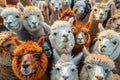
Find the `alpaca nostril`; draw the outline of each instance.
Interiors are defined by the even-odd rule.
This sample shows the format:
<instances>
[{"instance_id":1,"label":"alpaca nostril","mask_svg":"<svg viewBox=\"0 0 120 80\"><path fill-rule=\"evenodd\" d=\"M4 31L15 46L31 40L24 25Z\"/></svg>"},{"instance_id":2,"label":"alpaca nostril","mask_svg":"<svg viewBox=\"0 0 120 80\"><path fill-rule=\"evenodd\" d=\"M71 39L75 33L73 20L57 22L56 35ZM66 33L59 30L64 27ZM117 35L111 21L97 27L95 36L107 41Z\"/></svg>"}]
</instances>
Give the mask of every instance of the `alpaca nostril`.
<instances>
[{"instance_id":1,"label":"alpaca nostril","mask_svg":"<svg viewBox=\"0 0 120 80\"><path fill-rule=\"evenodd\" d=\"M36 23L37 22L33 22L31 23L35 25Z\"/></svg>"},{"instance_id":2,"label":"alpaca nostril","mask_svg":"<svg viewBox=\"0 0 120 80\"><path fill-rule=\"evenodd\" d=\"M11 24L13 22L9 22L6 24Z\"/></svg>"},{"instance_id":3,"label":"alpaca nostril","mask_svg":"<svg viewBox=\"0 0 120 80\"><path fill-rule=\"evenodd\" d=\"M97 76L95 77L99 80L103 80L103 77L99 76Z\"/></svg>"},{"instance_id":4,"label":"alpaca nostril","mask_svg":"<svg viewBox=\"0 0 120 80\"><path fill-rule=\"evenodd\" d=\"M21 65L25 68L27 68L31 65L29 64L28 64Z\"/></svg>"},{"instance_id":5,"label":"alpaca nostril","mask_svg":"<svg viewBox=\"0 0 120 80\"><path fill-rule=\"evenodd\" d=\"M70 76L63 76L64 80L67 80L69 77Z\"/></svg>"},{"instance_id":6,"label":"alpaca nostril","mask_svg":"<svg viewBox=\"0 0 120 80\"><path fill-rule=\"evenodd\" d=\"M67 36L69 35L65 34L61 37L69 37Z\"/></svg>"}]
</instances>

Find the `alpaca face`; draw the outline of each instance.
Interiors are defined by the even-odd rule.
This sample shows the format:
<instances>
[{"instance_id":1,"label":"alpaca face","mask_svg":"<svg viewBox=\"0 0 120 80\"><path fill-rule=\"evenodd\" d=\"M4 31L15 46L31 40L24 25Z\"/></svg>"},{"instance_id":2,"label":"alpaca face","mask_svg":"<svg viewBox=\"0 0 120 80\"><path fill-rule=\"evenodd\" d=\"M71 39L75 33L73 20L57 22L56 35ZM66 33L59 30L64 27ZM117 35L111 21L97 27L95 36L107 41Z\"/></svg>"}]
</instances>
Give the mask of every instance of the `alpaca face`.
<instances>
[{"instance_id":1,"label":"alpaca face","mask_svg":"<svg viewBox=\"0 0 120 80\"><path fill-rule=\"evenodd\" d=\"M75 80L75 77L73 75L77 74L77 70L75 64L67 62L66 63L60 64L59 63L55 65L56 76L56 80Z\"/></svg>"},{"instance_id":2,"label":"alpaca face","mask_svg":"<svg viewBox=\"0 0 120 80\"><path fill-rule=\"evenodd\" d=\"M87 33L85 32L80 32L77 36L77 43L80 44L84 44L87 40L86 41L87 37Z\"/></svg>"},{"instance_id":3,"label":"alpaca face","mask_svg":"<svg viewBox=\"0 0 120 80\"><path fill-rule=\"evenodd\" d=\"M62 9L62 0L51 0L50 5L52 10L55 11L59 11L60 9L61 7Z\"/></svg>"},{"instance_id":4,"label":"alpaca face","mask_svg":"<svg viewBox=\"0 0 120 80\"><path fill-rule=\"evenodd\" d=\"M62 0L62 4L65 5L69 5L67 6L71 5L72 0Z\"/></svg>"},{"instance_id":5,"label":"alpaca face","mask_svg":"<svg viewBox=\"0 0 120 80\"><path fill-rule=\"evenodd\" d=\"M79 0L81 1L77 1L74 6L74 10L76 8L78 8L77 14L79 15L85 12L85 10L86 4L84 0Z\"/></svg>"},{"instance_id":6,"label":"alpaca face","mask_svg":"<svg viewBox=\"0 0 120 80\"><path fill-rule=\"evenodd\" d=\"M111 28L112 29L116 31L120 32L120 18L113 17L112 19L111 17L111 26L110 24Z\"/></svg>"},{"instance_id":7,"label":"alpaca face","mask_svg":"<svg viewBox=\"0 0 120 80\"><path fill-rule=\"evenodd\" d=\"M109 9L109 7L101 7L103 8L99 7L94 7L94 12L95 10L94 17L95 20L100 20L104 21L107 17Z\"/></svg>"},{"instance_id":8,"label":"alpaca face","mask_svg":"<svg viewBox=\"0 0 120 80\"><path fill-rule=\"evenodd\" d=\"M118 46L119 45L119 41L117 39L113 38L114 39L104 38L100 38L100 40L99 38L97 42L98 44L98 51L104 53L109 56L113 54L115 50Z\"/></svg>"},{"instance_id":9,"label":"alpaca face","mask_svg":"<svg viewBox=\"0 0 120 80\"><path fill-rule=\"evenodd\" d=\"M4 20L4 24L7 29L10 30L17 30L17 31L21 29L20 24L20 15L17 9L13 8L6 8L1 12L1 16L2 16ZM12 13L12 11L13 11L13 12Z\"/></svg>"},{"instance_id":10,"label":"alpaca face","mask_svg":"<svg viewBox=\"0 0 120 80\"><path fill-rule=\"evenodd\" d=\"M30 52L29 53L21 56L19 56L19 59L21 62L20 66L21 72L23 75L30 75L30 74L35 72L37 70L38 66L36 66L37 64L33 62L37 61L38 64L40 58L40 54L39 53L35 53L34 51L34 53Z\"/></svg>"},{"instance_id":11,"label":"alpaca face","mask_svg":"<svg viewBox=\"0 0 120 80\"><path fill-rule=\"evenodd\" d=\"M25 27L27 30L33 32L31 31L35 31L39 29L40 28L39 25L41 24L40 21L40 15L39 14L37 15L33 14L32 16L32 14L30 15L24 16L25 18L24 22L27 23L28 23L29 26L25 26Z\"/></svg>"},{"instance_id":12,"label":"alpaca face","mask_svg":"<svg viewBox=\"0 0 120 80\"><path fill-rule=\"evenodd\" d=\"M107 73L108 75L111 70L107 67L102 67L101 65L93 64L86 64L85 67L87 71L89 78L88 76L89 80L106 80L107 75Z\"/></svg>"}]
</instances>

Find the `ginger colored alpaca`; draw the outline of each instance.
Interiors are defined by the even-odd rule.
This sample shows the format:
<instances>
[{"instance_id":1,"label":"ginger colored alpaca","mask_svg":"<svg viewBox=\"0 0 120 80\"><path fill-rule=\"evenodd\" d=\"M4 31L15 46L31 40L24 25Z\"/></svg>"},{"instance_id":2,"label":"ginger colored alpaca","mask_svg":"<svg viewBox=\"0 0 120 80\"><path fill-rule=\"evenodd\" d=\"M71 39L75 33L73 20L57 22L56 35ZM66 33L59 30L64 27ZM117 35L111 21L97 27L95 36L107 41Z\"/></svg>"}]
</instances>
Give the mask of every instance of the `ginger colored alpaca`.
<instances>
[{"instance_id":1,"label":"ginger colored alpaca","mask_svg":"<svg viewBox=\"0 0 120 80\"><path fill-rule=\"evenodd\" d=\"M42 36L38 42L28 41L21 44L16 48L14 52L14 56L12 62L12 68L16 76L21 80L48 80L46 75L45 72L47 67L48 61L46 56L44 52L43 54L42 47L41 48L42 44L43 43L45 38L43 37Z\"/></svg>"}]
</instances>

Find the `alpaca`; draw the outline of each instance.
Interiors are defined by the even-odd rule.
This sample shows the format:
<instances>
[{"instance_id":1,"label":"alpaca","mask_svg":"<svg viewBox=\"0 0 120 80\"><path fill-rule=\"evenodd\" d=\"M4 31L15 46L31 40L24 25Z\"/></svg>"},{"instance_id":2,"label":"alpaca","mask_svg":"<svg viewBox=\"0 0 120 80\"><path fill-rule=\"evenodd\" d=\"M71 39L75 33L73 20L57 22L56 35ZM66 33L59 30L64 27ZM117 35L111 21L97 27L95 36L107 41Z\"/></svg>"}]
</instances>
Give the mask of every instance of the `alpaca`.
<instances>
[{"instance_id":1,"label":"alpaca","mask_svg":"<svg viewBox=\"0 0 120 80\"><path fill-rule=\"evenodd\" d=\"M28 6L24 7L21 3L18 3L18 5L19 11L20 9L23 14L24 19L23 20L23 24L25 28L29 33L30 34L33 36L33 40L36 40L34 41L38 40L41 35L46 35L50 30L50 29L48 26L47 28L45 24L47 23L44 22L44 18L41 11L38 7L34 6Z\"/></svg>"},{"instance_id":2,"label":"alpaca","mask_svg":"<svg viewBox=\"0 0 120 80\"><path fill-rule=\"evenodd\" d=\"M12 64L13 52L17 46L18 46L21 41L18 40L16 35L13 33L9 31L3 31L5 32L0 32L0 80L13 80L17 79L17 78L13 72L11 64Z\"/></svg>"},{"instance_id":3,"label":"alpaca","mask_svg":"<svg viewBox=\"0 0 120 80\"><path fill-rule=\"evenodd\" d=\"M65 9L71 9L71 6L72 0L62 0L62 8Z\"/></svg>"},{"instance_id":4,"label":"alpaca","mask_svg":"<svg viewBox=\"0 0 120 80\"><path fill-rule=\"evenodd\" d=\"M78 80L78 71L76 66L81 58L83 54L82 53L77 56L73 58L72 57L72 56L64 54L61 55L61 58L58 54L58 52L57 54L55 49L53 50L54 52L53 56L54 54L55 64L51 73L51 80Z\"/></svg>"},{"instance_id":5,"label":"alpaca","mask_svg":"<svg viewBox=\"0 0 120 80\"><path fill-rule=\"evenodd\" d=\"M80 1L76 1L74 7L73 5L73 9L78 8L77 15L76 13L77 17L76 15L77 19L79 19L83 21L87 21L89 17L91 9L90 3L88 2L85 1L87 0L78 0Z\"/></svg>"},{"instance_id":6,"label":"alpaca","mask_svg":"<svg viewBox=\"0 0 120 80\"><path fill-rule=\"evenodd\" d=\"M49 22L51 26L53 24L54 22L55 21L59 19L60 11L59 13L60 9L61 7L62 9L62 0L51 0L49 6L50 4L50 9L51 13L50 18L50 22Z\"/></svg>"},{"instance_id":7,"label":"alpaca","mask_svg":"<svg viewBox=\"0 0 120 80\"><path fill-rule=\"evenodd\" d=\"M33 0L33 5L37 6L39 7L44 17L44 21L49 24L49 5L47 1L48 0L43 1L39 0L40 1L36 0ZM40 6L38 6L38 5L39 5Z\"/></svg>"},{"instance_id":8,"label":"alpaca","mask_svg":"<svg viewBox=\"0 0 120 80\"><path fill-rule=\"evenodd\" d=\"M23 41L28 40L30 40L30 37L28 33L24 27L23 28L22 16L20 12L18 11L19 10L14 7L7 7L5 8L4 8L0 10L1 14L1 15L4 20L3 22L5 27L9 30L13 32L15 32L19 39Z\"/></svg>"},{"instance_id":9,"label":"alpaca","mask_svg":"<svg viewBox=\"0 0 120 80\"><path fill-rule=\"evenodd\" d=\"M33 5L32 0L18 0L25 6L32 6Z\"/></svg>"},{"instance_id":10,"label":"alpaca","mask_svg":"<svg viewBox=\"0 0 120 80\"><path fill-rule=\"evenodd\" d=\"M21 80L48 80L46 75L45 73L47 66L48 62L47 57L43 51L42 50L42 46L41 48L43 41L44 43L44 36L43 38L42 36L38 42L28 41L21 44L14 50L14 56L12 62L12 68L16 76Z\"/></svg>"},{"instance_id":11,"label":"alpaca","mask_svg":"<svg viewBox=\"0 0 120 80\"><path fill-rule=\"evenodd\" d=\"M85 47L83 50L84 55L85 53L85 58L84 65L80 74L80 80L120 80L120 76L116 75L118 74L112 74L114 73L110 70L113 70L115 68L115 64L114 61L107 56L102 54L93 54L95 53L90 54Z\"/></svg>"},{"instance_id":12,"label":"alpaca","mask_svg":"<svg viewBox=\"0 0 120 80\"><path fill-rule=\"evenodd\" d=\"M116 64L116 68L117 68L120 75L120 69L119 67L120 63L119 65L120 57L119 59L120 54L119 49L120 51L120 34L113 30L108 30L110 29L106 30L104 29L102 25L103 24L99 24L100 33L98 35L96 39L95 45L93 47L92 52L99 53L103 53L108 56L113 60L114 60Z\"/></svg>"},{"instance_id":13,"label":"alpaca","mask_svg":"<svg viewBox=\"0 0 120 80\"><path fill-rule=\"evenodd\" d=\"M111 8L112 14L111 18L108 19L110 20L108 20L106 25L106 29L110 29L114 30L118 32L120 32L120 10L119 9L117 10L115 6L115 4L111 6L112 10Z\"/></svg>"},{"instance_id":14,"label":"alpaca","mask_svg":"<svg viewBox=\"0 0 120 80\"><path fill-rule=\"evenodd\" d=\"M109 17L108 14L108 13L110 9L110 7L113 2L113 0L108 0L110 1L104 2L103 0L100 2L95 2L92 0L91 0L90 4L91 2L91 9L94 10L94 14L92 23L90 29L91 41L93 42L95 37L98 35L96 35L99 31L99 29L97 27L99 23L103 23L105 27L105 23L107 22L105 22L108 17Z\"/></svg>"},{"instance_id":15,"label":"alpaca","mask_svg":"<svg viewBox=\"0 0 120 80\"><path fill-rule=\"evenodd\" d=\"M50 29L50 33L49 37L52 47L56 49L59 53L60 56L62 53L68 54L66 53L71 53L71 51L73 48L75 43L73 34L71 32L71 27L73 23L72 19L69 19L69 21L66 21L58 20L53 23L53 25L51 25Z\"/></svg>"}]
</instances>

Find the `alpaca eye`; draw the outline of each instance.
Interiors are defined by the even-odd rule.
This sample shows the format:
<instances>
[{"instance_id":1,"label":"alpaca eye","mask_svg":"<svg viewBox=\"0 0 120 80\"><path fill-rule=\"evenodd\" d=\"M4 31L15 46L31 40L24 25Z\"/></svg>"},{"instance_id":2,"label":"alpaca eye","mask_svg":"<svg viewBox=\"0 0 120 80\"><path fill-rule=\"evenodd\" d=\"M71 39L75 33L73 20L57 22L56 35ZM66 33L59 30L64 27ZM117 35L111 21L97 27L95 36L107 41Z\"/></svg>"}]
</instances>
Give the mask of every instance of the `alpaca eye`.
<instances>
[{"instance_id":1,"label":"alpaca eye","mask_svg":"<svg viewBox=\"0 0 120 80\"><path fill-rule=\"evenodd\" d=\"M98 9L94 9L95 13L97 10Z\"/></svg>"},{"instance_id":2,"label":"alpaca eye","mask_svg":"<svg viewBox=\"0 0 120 80\"><path fill-rule=\"evenodd\" d=\"M108 10L105 10L105 12L108 12Z\"/></svg>"},{"instance_id":3,"label":"alpaca eye","mask_svg":"<svg viewBox=\"0 0 120 80\"><path fill-rule=\"evenodd\" d=\"M4 47L8 47L7 48L11 47L12 44L9 44Z\"/></svg>"},{"instance_id":4,"label":"alpaca eye","mask_svg":"<svg viewBox=\"0 0 120 80\"><path fill-rule=\"evenodd\" d=\"M58 33L54 33L52 34L56 36L57 34Z\"/></svg>"},{"instance_id":5,"label":"alpaca eye","mask_svg":"<svg viewBox=\"0 0 120 80\"><path fill-rule=\"evenodd\" d=\"M56 68L57 71L60 71L60 68Z\"/></svg>"},{"instance_id":6,"label":"alpaca eye","mask_svg":"<svg viewBox=\"0 0 120 80\"><path fill-rule=\"evenodd\" d=\"M76 71L74 70L76 69L71 69L72 72Z\"/></svg>"},{"instance_id":7,"label":"alpaca eye","mask_svg":"<svg viewBox=\"0 0 120 80\"><path fill-rule=\"evenodd\" d=\"M18 59L21 59L23 57L20 55L19 54Z\"/></svg>"},{"instance_id":8,"label":"alpaca eye","mask_svg":"<svg viewBox=\"0 0 120 80\"><path fill-rule=\"evenodd\" d=\"M93 68L89 65L88 64L87 69L90 69Z\"/></svg>"},{"instance_id":9,"label":"alpaca eye","mask_svg":"<svg viewBox=\"0 0 120 80\"><path fill-rule=\"evenodd\" d=\"M98 41L101 41L101 39L98 39Z\"/></svg>"},{"instance_id":10,"label":"alpaca eye","mask_svg":"<svg viewBox=\"0 0 120 80\"><path fill-rule=\"evenodd\" d=\"M61 3L58 4L61 5Z\"/></svg>"},{"instance_id":11,"label":"alpaca eye","mask_svg":"<svg viewBox=\"0 0 120 80\"><path fill-rule=\"evenodd\" d=\"M36 59L40 59L40 55L39 54L35 54L34 56Z\"/></svg>"},{"instance_id":12,"label":"alpaca eye","mask_svg":"<svg viewBox=\"0 0 120 80\"><path fill-rule=\"evenodd\" d=\"M18 14L16 17L17 18L19 18Z\"/></svg>"},{"instance_id":13,"label":"alpaca eye","mask_svg":"<svg viewBox=\"0 0 120 80\"><path fill-rule=\"evenodd\" d=\"M28 17L29 16L24 17L27 19Z\"/></svg>"},{"instance_id":14,"label":"alpaca eye","mask_svg":"<svg viewBox=\"0 0 120 80\"><path fill-rule=\"evenodd\" d=\"M71 31L68 31L69 34Z\"/></svg>"},{"instance_id":15,"label":"alpaca eye","mask_svg":"<svg viewBox=\"0 0 120 80\"><path fill-rule=\"evenodd\" d=\"M38 18L40 15L37 15Z\"/></svg>"},{"instance_id":16,"label":"alpaca eye","mask_svg":"<svg viewBox=\"0 0 120 80\"><path fill-rule=\"evenodd\" d=\"M108 73L110 71L107 69L105 69L105 73Z\"/></svg>"},{"instance_id":17,"label":"alpaca eye","mask_svg":"<svg viewBox=\"0 0 120 80\"><path fill-rule=\"evenodd\" d=\"M117 43L118 42L114 41L113 44L116 45Z\"/></svg>"},{"instance_id":18,"label":"alpaca eye","mask_svg":"<svg viewBox=\"0 0 120 80\"><path fill-rule=\"evenodd\" d=\"M51 4L54 5L54 3Z\"/></svg>"},{"instance_id":19,"label":"alpaca eye","mask_svg":"<svg viewBox=\"0 0 120 80\"><path fill-rule=\"evenodd\" d=\"M87 35L87 32L84 32L85 35Z\"/></svg>"},{"instance_id":20,"label":"alpaca eye","mask_svg":"<svg viewBox=\"0 0 120 80\"><path fill-rule=\"evenodd\" d=\"M117 18L113 18L113 21L117 20L115 19Z\"/></svg>"},{"instance_id":21,"label":"alpaca eye","mask_svg":"<svg viewBox=\"0 0 120 80\"><path fill-rule=\"evenodd\" d=\"M6 17L2 17L5 19L6 19Z\"/></svg>"}]
</instances>

